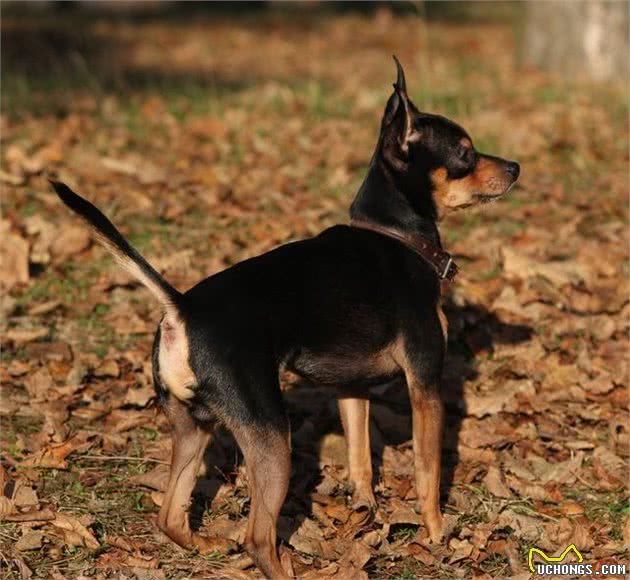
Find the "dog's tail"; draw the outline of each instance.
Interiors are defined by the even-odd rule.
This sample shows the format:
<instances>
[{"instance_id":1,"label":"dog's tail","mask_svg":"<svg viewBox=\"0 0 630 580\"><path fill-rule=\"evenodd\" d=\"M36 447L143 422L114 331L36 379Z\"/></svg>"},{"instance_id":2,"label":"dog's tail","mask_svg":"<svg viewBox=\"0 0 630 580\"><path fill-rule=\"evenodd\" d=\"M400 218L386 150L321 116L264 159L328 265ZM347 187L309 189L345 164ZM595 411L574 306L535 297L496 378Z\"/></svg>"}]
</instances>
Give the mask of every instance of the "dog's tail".
<instances>
[{"instance_id":1,"label":"dog's tail","mask_svg":"<svg viewBox=\"0 0 630 580\"><path fill-rule=\"evenodd\" d=\"M74 192L66 184L50 180L55 191L63 202L67 206L87 222L95 232L98 239L109 251L120 265L141 282L158 300L166 311L176 314L182 295L165 280L129 243L103 213L92 204Z\"/></svg>"}]
</instances>

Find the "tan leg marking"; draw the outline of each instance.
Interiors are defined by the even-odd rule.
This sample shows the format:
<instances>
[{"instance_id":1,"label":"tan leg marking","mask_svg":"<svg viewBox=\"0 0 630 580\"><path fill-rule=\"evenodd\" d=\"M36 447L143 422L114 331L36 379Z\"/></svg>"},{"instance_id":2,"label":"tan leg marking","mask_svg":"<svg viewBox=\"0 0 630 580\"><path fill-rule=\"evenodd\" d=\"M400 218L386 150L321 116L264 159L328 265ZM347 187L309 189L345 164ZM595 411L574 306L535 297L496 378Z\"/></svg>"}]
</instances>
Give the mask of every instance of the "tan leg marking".
<instances>
[{"instance_id":1,"label":"tan leg marking","mask_svg":"<svg viewBox=\"0 0 630 580\"><path fill-rule=\"evenodd\" d=\"M437 314L441 327L444 338L445 345L447 343L448 337L448 321L440 302L437 307Z\"/></svg>"},{"instance_id":2,"label":"tan leg marking","mask_svg":"<svg viewBox=\"0 0 630 580\"><path fill-rule=\"evenodd\" d=\"M361 398L343 397L342 394L338 400L340 414L346 438L348 451L348 458L349 480L354 487L353 508L367 507L371 509L377 505L372 488L372 465L370 449L369 428L369 399Z\"/></svg>"},{"instance_id":3,"label":"tan leg marking","mask_svg":"<svg viewBox=\"0 0 630 580\"><path fill-rule=\"evenodd\" d=\"M418 383L414 376L408 374L407 379L412 409L413 429L413 442L417 495L431 540L437 543L441 541L443 534L443 521L440 509L440 481L442 436L444 415L443 406L438 393L428 390L425 386Z\"/></svg>"},{"instance_id":4,"label":"tan leg marking","mask_svg":"<svg viewBox=\"0 0 630 580\"><path fill-rule=\"evenodd\" d=\"M247 468L251 501L251 505L245 542L246 549L258 567L268 578L288 580L289 576L279 561L276 545L277 520L288 490L291 468L290 434L239 427L232 430L244 455Z\"/></svg>"},{"instance_id":5,"label":"tan leg marking","mask_svg":"<svg viewBox=\"0 0 630 580\"><path fill-rule=\"evenodd\" d=\"M165 534L180 546L187 548L197 548L203 552L207 542L205 538L197 534L193 534L190 528L188 510L191 497L202 462L205 450L211 438L211 431L203 429L196 425L184 405L172 396L164 410L173 428L173 443L171 469L167 489L158 518L158 525Z\"/></svg>"}]
</instances>

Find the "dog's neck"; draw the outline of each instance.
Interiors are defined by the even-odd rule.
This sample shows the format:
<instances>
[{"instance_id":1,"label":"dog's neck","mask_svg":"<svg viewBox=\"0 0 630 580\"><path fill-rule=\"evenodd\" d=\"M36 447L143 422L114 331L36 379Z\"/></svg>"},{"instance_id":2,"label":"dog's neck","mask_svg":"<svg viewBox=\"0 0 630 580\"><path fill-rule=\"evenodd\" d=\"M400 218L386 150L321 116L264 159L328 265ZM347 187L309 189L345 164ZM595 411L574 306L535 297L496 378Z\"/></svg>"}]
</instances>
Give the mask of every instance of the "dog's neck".
<instances>
[{"instance_id":1,"label":"dog's neck","mask_svg":"<svg viewBox=\"0 0 630 580\"><path fill-rule=\"evenodd\" d=\"M415 180L413 195L405 194L411 186L412 179L396 178L394 171L384 159L377 152L372 160L368 173L350 208L351 219L366 221L390 228L406 234L421 236L437 247L442 248L438 230L436 209L432 200L429 181Z\"/></svg>"}]
</instances>

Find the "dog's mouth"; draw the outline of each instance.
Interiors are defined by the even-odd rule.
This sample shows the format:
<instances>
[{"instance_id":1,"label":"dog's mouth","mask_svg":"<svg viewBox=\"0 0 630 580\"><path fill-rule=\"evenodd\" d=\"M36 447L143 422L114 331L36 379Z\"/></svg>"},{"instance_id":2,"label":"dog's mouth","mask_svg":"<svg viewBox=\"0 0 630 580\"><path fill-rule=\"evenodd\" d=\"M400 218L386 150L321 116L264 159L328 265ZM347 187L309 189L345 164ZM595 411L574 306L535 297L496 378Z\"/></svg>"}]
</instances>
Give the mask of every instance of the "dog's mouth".
<instances>
[{"instance_id":1,"label":"dog's mouth","mask_svg":"<svg viewBox=\"0 0 630 580\"><path fill-rule=\"evenodd\" d=\"M498 201L504 194L502 193L500 194L492 195L480 194L476 194L475 197L476 201L482 204L484 204Z\"/></svg>"},{"instance_id":2,"label":"dog's mouth","mask_svg":"<svg viewBox=\"0 0 630 580\"><path fill-rule=\"evenodd\" d=\"M515 180L507 186L502 192L489 194L490 193L475 193L474 197L477 202L484 204L498 201L510 191L517 181Z\"/></svg>"}]
</instances>

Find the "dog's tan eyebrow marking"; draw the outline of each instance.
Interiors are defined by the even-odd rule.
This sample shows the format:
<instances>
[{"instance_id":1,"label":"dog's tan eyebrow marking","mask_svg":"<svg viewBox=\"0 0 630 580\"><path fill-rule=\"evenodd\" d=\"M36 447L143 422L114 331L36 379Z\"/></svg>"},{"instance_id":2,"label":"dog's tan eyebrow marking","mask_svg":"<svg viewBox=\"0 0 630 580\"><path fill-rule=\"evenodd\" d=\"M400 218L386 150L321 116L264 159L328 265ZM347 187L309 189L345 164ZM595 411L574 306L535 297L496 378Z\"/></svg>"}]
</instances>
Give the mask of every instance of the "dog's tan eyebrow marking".
<instances>
[{"instance_id":1,"label":"dog's tan eyebrow marking","mask_svg":"<svg viewBox=\"0 0 630 580\"><path fill-rule=\"evenodd\" d=\"M473 146L471 140L466 137L464 137L458 142L463 146L468 148L472 148Z\"/></svg>"}]
</instances>

